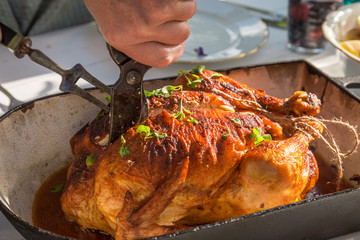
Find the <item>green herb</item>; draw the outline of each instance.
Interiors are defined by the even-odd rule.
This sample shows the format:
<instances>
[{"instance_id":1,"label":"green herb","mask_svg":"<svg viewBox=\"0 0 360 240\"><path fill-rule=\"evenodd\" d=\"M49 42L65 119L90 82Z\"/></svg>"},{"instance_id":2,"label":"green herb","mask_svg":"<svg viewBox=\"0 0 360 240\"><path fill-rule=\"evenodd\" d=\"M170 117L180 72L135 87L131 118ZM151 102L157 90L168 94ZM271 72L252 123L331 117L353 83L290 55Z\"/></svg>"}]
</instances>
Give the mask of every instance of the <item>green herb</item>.
<instances>
[{"instance_id":1,"label":"green herb","mask_svg":"<svg viewBox=\"0 0 360 240\"><path fill-rule=\"evenodd\" d=\"M193 124L199 124L199 121L198 121L192 117L190 115L187 120L189 122Z\"/></svg>"},{"instance_id":2,"label":"green herb","mask_svg":"<svg viewBox=\"0 0 360 240\"><path fill-rule=\"evenodd\" d=\"M111 100L111 96L107 96L109 97L106 97L106 99L110 104Z\"/></svg>"},{"instance_id":3,"label":"green herb","mask_svg":"<svg viewBox=\"0 0 360 240\"><path fill-rule=\"evenodd\" d=\"M237 124L242 125L242 122L237 118L232 118L232 121L236 123Z\"/></svg>"},{"instance_id":4,"label":"green herb","mask_svg":"<svg viewBox=\"0 0 360 240\"><path fill-rule=\"evenodd\" d=\"M150 127L149 127L145 125L139 125L136 130L136 132L138 132L142 135L145 140L151 138L163 138L167 137L167 134L162 132L152 131L151 131Z\"/></svg>"},{"instance_id":5,"label":"green herb","mask_svg":"<svg viewBox=\"0 0 360 240\"><path fill-rule=\"evenodd\" d=\"M223 75L219 73L215 73L211 75L210 78L218 78L223 76Z\"/></svg>"},{"instance_id":6,"label":"green herb","mask_svg":"<svg viewBox=\"0 0 360 240\"><path fill-rule=\"evenodd\" d=\"M201 83L204 79L199 77L197 74L202 74L204 69L205 69L205 66L201 65L200 65L190 70L192 71L187 72L183 70L179 70L178 75L182 75L182 73L187 80L187 86L190 88L195 88L197 87L199 83Z\"/></svg>"},{"instance_id":7,"label":"green herb","mask_svg":"<svg viewBox=\"0 0 360 240\"><path fill-rule=\"evenodd\" d=\"M175 118L179 118L180 122L181 121L185 118L185 112L191 115L192 114L193 114L192 112L183 107L182 100L182 99L181 97L180 104L180 111L171 115Z\"/></svg>"},{"instance_id":8,"label":"green herb","mask_svg":"<svg viewBox=\"0 0 360 240\"><path fill-rule=\"evenodd\" d=\"M196 67L191 70L190 73L195 74L202 74L204 69L205 69L205 66L204 65L200 65Z\"/></svg>"},{"instance_id":9,"label":"green herb","mask_svg":"<svg viewBox=\"0 0 360 240\"><path fill-rule=\"evenodd\" d=\"M222 136L223 139L226 139L230 134L230 130L228 129L227 128L228 133Z\"/></svg>"},{"instance_id":10,"label":"green herb","mask_svg":"<svg viewBox=\"0 0 360 240\"><path fill-rule=\"evenodd\" d=\"M167 137L167 134L163 132L157 132L156 131L152 132L152 133L155 138L163 138Z\"/></svg>"},{"instance_id":11,"label":"green herb","mask_svg":"<svg viewBox=\"0 0 360 240\"><path fill-rule=\"evenodd\" d=\"M189 114L190 115L191 115L194 113L190 111L183 107L182 99L183 100L181 97L180 104L180 111L176 113L172 114L172 115L175 119L178 118L181 122L186 117L185 113ZM189 116L187 120L189 122L193 124L199 124L199 121L198 121L192 117L190 116Z\"/></svg>"},{"instance_id":12,"label":"green herb","mask_svg":"<svg viewBox=\"0 0 360 240\"><path fill-rule=\"evenodd\" d=\"M139 132L142 136L143 134L143 138L145 139L150 138L151 132L150 127L149 127L145 125L139 125L136 130L136 132Z\"/></svg>"},{"instance_id":13,"label":"green herb","mask_svg":"<svg viewBox=\"0 0 360 240\"><path fill-rule=\"evenodd\" d=\"M95 160L95 154L90 154L92 155L87 156L86 160L86 164L89 168L92 164L93 166L93 164Z\"/></svg>"},{"instance_id":14,"label":"green herb","mask_svg":"<svg viewBox=\"0 0 360 240\"><path fill-rule=\"evenodd\" d=\"M253 128L253 134L250 135L250 138L255 138L254 141L255 146L258 146L261 142L265 140L265 141L272 140L272 138L270 134L266 134L262 136L261 133L260 129L258 127L254 127L256 128Z\"/></svg>"},{"instance_id":15,"label":"green herb","mask_svg":"<svg viewBox=\"0 0 360 240\"><path fill-rule=\"evenodd\" d=\"M224 139L226 139L229 135L230 134L226 134L221 137Z\"/></svg>"},{"instance_id":16,"label":"green herb","mask_svg":"<svg viewBox=\"0 0 360 240\"><path fill-rule=\"evenodd\" d=\"M52 193L57 193L63 190L64 186L64 184L60 184L58 185L53 187L51 190Z\"/></svg>"},{"instance_id":17,"label":"green herb","mask_svg":"<svg viewBox=\"0 0 360 240\"><path fill-rule=\"evenodd\" d=\"M129 154L130 153L129 148L125 146L126 141L124 137L123 136L122 134L121 136L121 141L122 145L119 151L120 156L123 157Z\"/></svg>"},{"instance_id":18,"label":"green herb","mask_svg":"<svg viewBox=\"0 0 360 240\"><path fill-rule=\"evenodd\" d=\"M170 86L165 86L162 88L154 90L151 92L144 90L145 96L147 97L151 97L153 96L158 97L162 97L167 98L171 96L172 92L177 91L182 91L182 85L177 86L173 86L169 85Z\"/></svg>"},{"instance_id":19,"label":"green herb","mask_svg":"<svg viewBox=\"0 0 360 240\"><path fill-rule=\"evenodd\" d=\"M187 85L190 88L196 88L198 84L202 82L203 80L204 79L199 77L199 76L192 74L192 77L196 78L194 79L190 78L185 75L186 78L188 82Z\"/></svg>"},{"instance_id":20,"label":"green herb","mask_svg":"<svg viewBox=\"0 0 360 240\"><path fill-rule=\"evenodd\" d=\"M96 119L103 117L105 115L105 111L102 111L101 113L97 115Z\"/></svg>"}]
</instances>

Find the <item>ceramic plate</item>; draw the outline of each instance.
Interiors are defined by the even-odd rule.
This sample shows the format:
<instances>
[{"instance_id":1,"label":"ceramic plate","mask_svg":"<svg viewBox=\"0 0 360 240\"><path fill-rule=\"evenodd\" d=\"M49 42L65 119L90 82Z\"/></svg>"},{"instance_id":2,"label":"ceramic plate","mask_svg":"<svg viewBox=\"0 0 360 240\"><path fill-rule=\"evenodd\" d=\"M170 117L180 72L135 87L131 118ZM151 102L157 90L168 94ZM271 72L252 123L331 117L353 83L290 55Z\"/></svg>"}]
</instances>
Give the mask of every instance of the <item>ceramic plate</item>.
<instances>
[{"instance_id":1,"label":"ceramic plate","mask_svg":"<svg viewBox=\"0 0 360 240\"><path fill-rule=\"evenodd\" d=\"M327 17L325 21L322 26L325 38L335 47L348 56L356 61L360 62L360 58L350 53L343 48L340 44L341 40L343 40L346 34L351 30L357 27L357 19L360 14L360 3L356 3L344 6L335 11L331 12Z\"/></svg>"},{"instance_id":2,"label":"ceramic plate","mask_svg":"<svg viewBox=\"0 0 360 240\"><path fill-rule=\"evenodd\" d=\"M231 59L240 58L257 51L268 39L268 30L267 26L264 22L248 13L243 9L229 3L219 2L215 0L197 0L198 9L195 15L189 21L191 32L190 36L185 43L186 45L185 52L178 60L178 62L202 62L221 61ZM200 55L196 52L201 47L205 55Z\"/></svg>"}]
</instances>

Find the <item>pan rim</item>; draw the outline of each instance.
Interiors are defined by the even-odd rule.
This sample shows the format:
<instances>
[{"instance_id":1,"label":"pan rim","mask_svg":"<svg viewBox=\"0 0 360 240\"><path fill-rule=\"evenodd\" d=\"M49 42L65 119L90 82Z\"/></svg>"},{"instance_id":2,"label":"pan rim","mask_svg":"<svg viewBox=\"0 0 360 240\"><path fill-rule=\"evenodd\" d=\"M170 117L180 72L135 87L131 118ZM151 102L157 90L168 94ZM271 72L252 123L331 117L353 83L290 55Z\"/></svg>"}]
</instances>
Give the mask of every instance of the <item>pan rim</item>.
<instances>
[{"instance_id":1,"label":"pan rim","mask_svg":"<svg viewBox=\"0 0 360 240\"><path fill-rule=\"evenodd\" d=\"M240 221L244 219L247 219L259 216L264 216L274 212L283 211L287 209L297 207L312 202L325 201L326 199L333 198L348 193L359 191L360 187L356 187L344 190L306 199L301 201L279 206L234 218L232 218L221 221L197 226L176 232L159 236L144 238L150 240L171 238L175 236L178 236L204 230L210 228ZM297 63L304 63L312 69L316 69L317 72L321 74L329 81L353 99L360 103L360 98L346 89L345 85L340 83L339 78L334 79L330 77L317 68L306 60L288 60L290 61L273 62L225 69L215 70L221 72L229 72L234 70L238 70L246 68L264 67L273 65ZM0 210L11 223L10 218L39 233L65 240L73 240L74 238L66 237L35 226L23 219L12 211L7 204L3 200L0 196ZM2 122L17 111L27 111L27 109L32 107L35 103L49 99L62 96L70 95L70 93L61 92L54 94L45 96L23 103L0 116L0 122ZM157 79L149 79L144 82L148 82L174 79L176 76L172 77L169 77ZM94 87L84 89L88 91L102 91ZM15 227L20 234L23 234Z\"/></svg>"}]
</instances>

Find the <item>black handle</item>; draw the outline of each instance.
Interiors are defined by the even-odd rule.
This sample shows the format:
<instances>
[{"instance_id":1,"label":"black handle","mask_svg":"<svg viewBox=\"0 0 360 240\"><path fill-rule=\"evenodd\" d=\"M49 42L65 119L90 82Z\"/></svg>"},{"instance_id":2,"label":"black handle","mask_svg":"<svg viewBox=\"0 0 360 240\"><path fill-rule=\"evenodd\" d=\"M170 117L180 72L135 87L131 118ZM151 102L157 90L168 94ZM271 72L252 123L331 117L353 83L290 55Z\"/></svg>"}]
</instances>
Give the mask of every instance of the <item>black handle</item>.
<instances>
[{"instance_id":1,"label":"black handle","mask_svg":"<svg viewBox=\"0 0 360 240\"><path fill-rule=\"evenodd\" d=\"M0 25L2 37L1 43L5 45L6 46L8 46L11 41L18 33L13 30L2 23L0 21Z\"/></svg>"}]
</instances>

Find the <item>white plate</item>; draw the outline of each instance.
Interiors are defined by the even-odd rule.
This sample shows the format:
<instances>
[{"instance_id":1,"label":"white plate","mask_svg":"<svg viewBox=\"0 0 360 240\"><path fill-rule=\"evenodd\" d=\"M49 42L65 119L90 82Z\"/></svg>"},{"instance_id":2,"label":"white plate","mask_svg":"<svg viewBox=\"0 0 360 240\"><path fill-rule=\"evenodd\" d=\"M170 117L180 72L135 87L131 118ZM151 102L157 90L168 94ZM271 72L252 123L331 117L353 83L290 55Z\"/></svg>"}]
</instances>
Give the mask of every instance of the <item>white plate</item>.
<instances>
[{"instance_id":1,"label":"white plate","mask_svg":"<svg viewBox=\"0 0 360 240\"><path fill-rule=\"evenodd\" d=\"M325 38L335 47L345 54L349 57L356 61L360 62L360 58L350 53L346 50L340 45L341 40L343 40L345 35L351 30L357 27L357 19L360 14L360 3L355 3L343 6L337 10L330 13L327 17L325 22L323 23L322 27Z\"/></svg>"},{"instance_id":2,"label":"white plate","mask_svg":"<svg viewBox=\"0 0 360 240\"><path fill-rule=\"evenodd\" d=\"M214 0L197 0L198 9L195 15L189 21L191 32L190 37L185 41L186 46L184 54L178 60L178 62L202 62L221 61L231 59L240 58L257 51L268 39L268 27L264 22L248 13L243 9L234 5ZM197 48L202 47L206 56L200 56L193 50Z\"/></svg>"}]
</instances>

